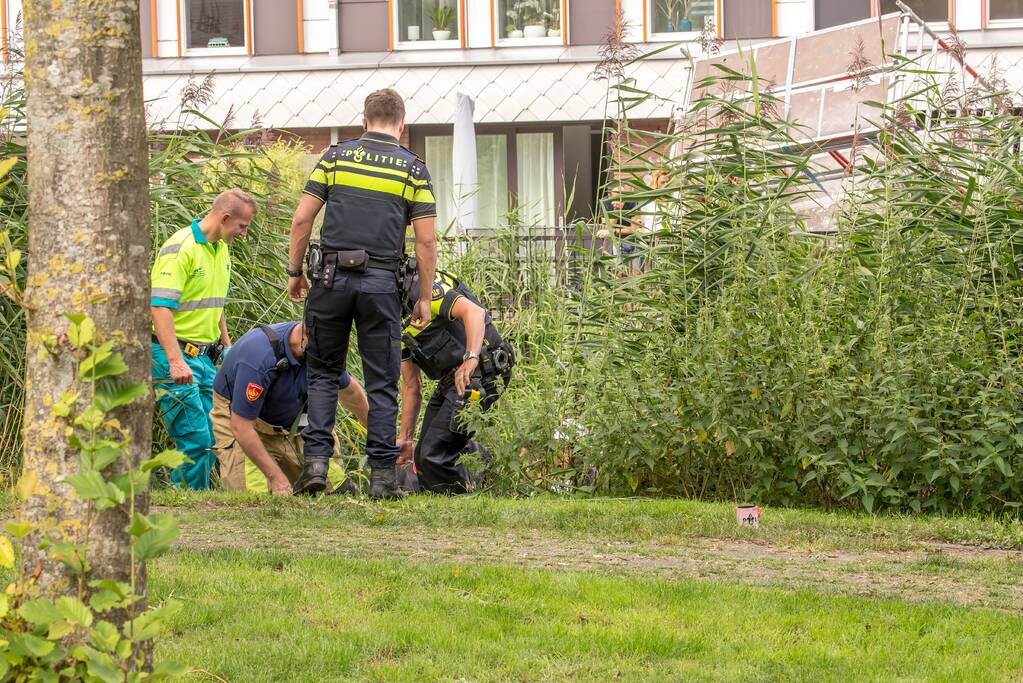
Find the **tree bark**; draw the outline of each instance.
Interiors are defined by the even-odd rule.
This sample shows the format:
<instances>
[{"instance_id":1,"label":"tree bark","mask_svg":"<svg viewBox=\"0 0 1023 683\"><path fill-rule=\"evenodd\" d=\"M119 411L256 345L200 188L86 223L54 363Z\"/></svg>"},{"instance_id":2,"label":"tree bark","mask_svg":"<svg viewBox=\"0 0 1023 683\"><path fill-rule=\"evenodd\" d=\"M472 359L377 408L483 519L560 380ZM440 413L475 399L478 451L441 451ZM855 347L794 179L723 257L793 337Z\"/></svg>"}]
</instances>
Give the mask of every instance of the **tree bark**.
<instances>
[{"instance_id":1,"label":"tree bark","mask_svg":"<svg viewBox=\"0 0 1023 683\"><path fill-rule=\"evenodd\" d=\"M93 577L127 579L131 572L127 509L118 507L98 514L89 530L85 523L88 507L64 480L78 471L79 453L69 445L65 431L70 421L54 414L53 405L76 384L73 350L68 341L66 313L85 313L95 321L98 341L112 340L131 370L121 377L132 382L148 382L150 373L148 159L143 104L138 0L25 0L25 77L28 125L29 255L25 305L28 314L26 390L24 418L24 477L38 481L22 505L22 516L55 536L77 544L87 540ZM144 399L111 412L131 440L127 456L114 466L123 469L151 455L152 391ZM36 574L42 591L51 596L76 589L70 575L39 546L40 532L27 538L22 560L28 574ZM140 497L139 510L145 514L148 499ZM75 410L80 413L87 398L84 394ZM145 595L144 573L137 593Z\"/></svg>"}]
</instances>

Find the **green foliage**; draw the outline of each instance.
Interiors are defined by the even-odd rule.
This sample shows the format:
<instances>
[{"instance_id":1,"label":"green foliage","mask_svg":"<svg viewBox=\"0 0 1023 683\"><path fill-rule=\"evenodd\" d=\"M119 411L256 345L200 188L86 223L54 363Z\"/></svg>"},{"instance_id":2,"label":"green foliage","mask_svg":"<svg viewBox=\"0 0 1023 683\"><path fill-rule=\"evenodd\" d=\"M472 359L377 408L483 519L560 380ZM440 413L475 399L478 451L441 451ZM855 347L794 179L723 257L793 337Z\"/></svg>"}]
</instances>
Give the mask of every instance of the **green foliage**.
<instances>
[{"instance_id":1,"label":"green foliage","mask_svg":"<svg viewBox=\"0 0 1023 683\"><path fill-rule=\"evenodd\" d=\"M693 111L702 128L646 137L650 146L619 154L626 196L654 218L656 233L647 239L647 267L638 274L595 252L577 252L584 273L575 286L542 294L540 310L514 306L505 323L523 361L498 409L476 421L486 445L497 451L492 480L495 490L670 495L780 504L941 513L964 510L1017 515L1023 498L1023 420L1020 357L1022 284L1017 265L1021 247L1019 120L1000 109L998 97L947 102L935 85L892 107L872 106L863 118L882 123L878 138L859 140L859 172L832 213L833 233L807 233L805 207L826 198L812 179L822 172L788 125L772 113L781 107L769 94L749 95L748 77L728 71L711 81ZM619 88L623 111L650 97L626 83ZM929 109L950 114L927 128L908 124ZM668 187L655 189L642 178L657 168L670 171ZM492 307L505 303L489 294L486 279L465 268Z\"/></svg>"},{"instance_id":2,"label":"green foliage","mask_svg":"<svg viewBox=\"0 0 1023 683\"><path fill-rule=\"evenodd\" d=\"M179 451L164 452L134 468L113 468L115 462L124 462L130 441L117 422L108 417L107 410L132 402L147 392L146 383L127 383L117 378L129 369L111 342L99 343L95 323L83 314L67 315L71 323L67 334L77 361L77 385L64 393L63 399L52 407L53 416L66 423L69 443L81 456L78 472L66 479L81 499L88 502L82 538L88 539L98 511L124 506L132 522L126 530L131 548L131 583L93 577L87 541L75 544L49 525L19 519L8 523L4 529L20 542L34 532L52 559L61 562L74 580L75 594L55 597L42 593L34 575L19 565L15 580L0 597L0 681L83 681L87 682L164 681L177 679L188 670L166 662L151 670L146 669L147 651L143 644L161 634L167 622L181 606L173 600L145 609L135 588L140 565L165 554L178 535L177 521L169 514L142 514L135 509L136 498L148 487L151 470L160 467L174 467L185 460ZM5 535L0 538L0 567L11 570L17 562L13 544ZM37 488L33 473L26 472L17 488L23 500ZM79 398L89 399L83 408Z\"/></svg>"}]
</instances>

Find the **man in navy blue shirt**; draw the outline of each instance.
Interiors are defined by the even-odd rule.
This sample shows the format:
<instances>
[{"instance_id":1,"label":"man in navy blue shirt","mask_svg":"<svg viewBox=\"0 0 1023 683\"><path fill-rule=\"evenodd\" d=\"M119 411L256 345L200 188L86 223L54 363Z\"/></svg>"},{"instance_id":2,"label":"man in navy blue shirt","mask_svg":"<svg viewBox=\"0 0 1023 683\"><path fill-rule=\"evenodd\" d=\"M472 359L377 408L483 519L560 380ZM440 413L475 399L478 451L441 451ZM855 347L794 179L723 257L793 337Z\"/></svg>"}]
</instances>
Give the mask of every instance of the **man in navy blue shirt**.
<instances>
[{"instance_id":1,"label":"man in navy blue shirt","mask_svg":"<svg viewBox=\"0 0 1023 683\"><path fill-rule=\"evenodd\" d=\"M214 405L211 415L216 443L214 449L220 462L221 484L225 490L267 491L276 495L291 495L293 483L301 473L301 443L290 438L295 432L307 401L307 383L305 357L306 338L302 321L293 321L255 327L237 340L218 371L213 385ZM361 386L345 371L340 382L339 401L365 425L368 411L367 399ZM341 467L331 462L330 480L336 487L345 480Z\"/></svg>"}]
</instances>

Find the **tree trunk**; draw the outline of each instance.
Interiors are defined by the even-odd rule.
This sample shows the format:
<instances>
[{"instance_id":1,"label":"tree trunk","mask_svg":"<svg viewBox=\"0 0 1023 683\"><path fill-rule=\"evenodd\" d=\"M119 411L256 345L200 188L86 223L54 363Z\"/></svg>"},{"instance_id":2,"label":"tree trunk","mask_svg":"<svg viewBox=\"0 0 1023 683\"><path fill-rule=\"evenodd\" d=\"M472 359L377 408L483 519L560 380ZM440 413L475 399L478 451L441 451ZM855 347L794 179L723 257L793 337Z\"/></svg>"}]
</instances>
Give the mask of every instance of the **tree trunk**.
<instances>
[{"instance_id":1,"label":"tree trunk","mask_svg":"<svg viewBox=\"0 0 1023 683\"><path fill-rule=\"evenodd\" d=\"M25 0L25 76L28 124L29 258L25 304L27 312L27 370L24 421L24 481L38 480L22 506L22 515L57 537L73 543L87 542L93 577L127 579L131 573L127 509L118 507L98 514L88 530L85 523L88 507L64 480L78 471L79 454L66 440L67 419L57 416L52 407L76 382L73 350L67 339L68 313L83 313L95 320L97 341L112 340L131 370L121 377L132 382L148 382L150 372L149 269L150 244L146 132L143 108L138 0ZM126 458L114 465L122 470L150 456L152 392L142 400L111 412L131 441ZM37 574L42 592L53 595L74 590L70 575L39 546L40 532L27 538L22 560L27 574ZM145 595L144 574L137 593ZM139 500L143 514L148 500ZM84 394L75 411L83 409Z\"/></svg>"}]
</instances>

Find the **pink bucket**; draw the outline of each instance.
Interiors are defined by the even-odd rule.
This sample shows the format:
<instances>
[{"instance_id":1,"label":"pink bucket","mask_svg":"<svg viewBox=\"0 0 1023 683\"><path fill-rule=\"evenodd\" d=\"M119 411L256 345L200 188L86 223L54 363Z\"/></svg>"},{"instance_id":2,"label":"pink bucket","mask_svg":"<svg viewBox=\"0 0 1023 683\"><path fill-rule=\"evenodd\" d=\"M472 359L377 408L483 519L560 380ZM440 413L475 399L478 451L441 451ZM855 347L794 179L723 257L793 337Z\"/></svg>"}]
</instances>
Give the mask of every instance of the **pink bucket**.
<instances>
[{"instance_id":1,"label":"pink bucket","mask_svg":"<svg viewBox=\"0 0 1023 683\"><path fill-rule=\"evenodd\" d=\"M753 505L742 505L736 507L736 515L737 523L741 526L758 528L760 520L760 507Z\"/></svg>"}]
</instances>

